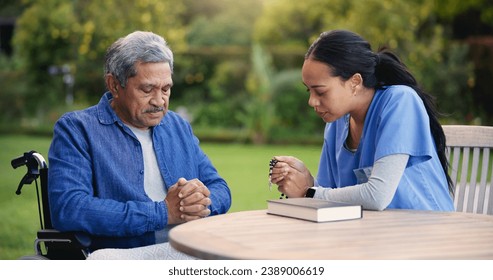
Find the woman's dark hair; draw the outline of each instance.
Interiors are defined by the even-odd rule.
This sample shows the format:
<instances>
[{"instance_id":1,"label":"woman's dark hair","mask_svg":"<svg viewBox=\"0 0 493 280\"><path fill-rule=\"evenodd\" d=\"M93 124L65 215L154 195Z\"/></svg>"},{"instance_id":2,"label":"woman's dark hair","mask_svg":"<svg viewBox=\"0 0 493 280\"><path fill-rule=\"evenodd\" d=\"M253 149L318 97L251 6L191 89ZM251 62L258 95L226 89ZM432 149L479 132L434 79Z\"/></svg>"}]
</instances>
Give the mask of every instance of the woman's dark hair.
<instances>
[{"instance_id":1,"label":"woman's dark hair","mask_svg":"<svg viewBox=\"0 0 493 280\"><path fill-rule=\"evenodd\" d=\"M335 30L322 33L319 37L310 47L305 55L305 59L311 59L325 63L329 66L332 72L333 76L347 80L358 72L363 77L363 85L368 88L377 88L388 85L406 85L413 88L422 100L426 109L429 119L431 132L435 142L439 159L446 176L450 192L453 193L452 181L448 173L448 162L446 156L446 139L441 125L438 120L439 114L436 108L435 102L435 98L421 89L414 77L396 55L386 48L379 49L377 53L373 52L369 43L360 36L352 32L344 30Z\"/></svg>"}]
</instances>

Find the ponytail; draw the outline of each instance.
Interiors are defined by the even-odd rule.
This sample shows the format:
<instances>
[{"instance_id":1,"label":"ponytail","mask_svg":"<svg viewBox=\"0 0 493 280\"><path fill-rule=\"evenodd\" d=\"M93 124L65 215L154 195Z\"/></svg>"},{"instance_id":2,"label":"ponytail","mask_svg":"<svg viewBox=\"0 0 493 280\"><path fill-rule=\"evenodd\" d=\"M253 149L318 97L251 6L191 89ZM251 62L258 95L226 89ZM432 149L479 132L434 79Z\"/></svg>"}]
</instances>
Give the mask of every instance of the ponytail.
<instances>
[{"instance_id":1,"label":"ponytail","mask_svg":"<svg viewBox=\"0 0 493 280\"><path fill-rule=\"evenodd\" d=\"M452 181L448 172L449 168L449 164L446 155L446 138L438 118L439 118L440 114L436 108L435 98L421 89L414 77L396 55L384 47L376 53L376 59L375 74L377 82L377 87L389 85L406 85L414 89L423 102L429 118L430 129L436 146L438 156L441 164L446 176L449 190L452 195L454 190Z\"/></svg>"}]
</instances>

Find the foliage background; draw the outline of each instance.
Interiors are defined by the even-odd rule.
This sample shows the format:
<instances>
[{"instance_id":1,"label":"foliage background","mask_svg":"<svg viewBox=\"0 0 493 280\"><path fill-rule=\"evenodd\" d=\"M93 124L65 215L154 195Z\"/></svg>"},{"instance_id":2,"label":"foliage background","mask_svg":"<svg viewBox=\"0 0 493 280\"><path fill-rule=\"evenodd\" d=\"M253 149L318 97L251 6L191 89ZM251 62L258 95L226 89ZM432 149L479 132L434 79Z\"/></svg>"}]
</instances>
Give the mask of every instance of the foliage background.
<instances>
[{"instance_id":1,"label":"foliage background","mask_svg":"<svg viewBox=\"0 0 493 280\"><path fill-rule=\"evenodd\" d=\"M1 0L0 17L15 18L14 34L11 41L12 53L0 52L0 131L11 131L50 134L53 124L63 112L86 107L97 102L105 89L102 77L103 58L106 48L116 39L138 29L152 31L165 37L175 51L176 63L171 109L186 113L199 136L204 140L268 143L311 143L319 141L324 126L307 105L307 95L301 83L300 70L305 50L322 31L333 29L350 29L364 36L376 51L379 46L387 45L398 53L425 89L436 96L440 111L445 113L442 123L460 123L493 124L493 113L489 105L493 100L491 89L493 73L493 2L485 0L432 0L315 0L297 1L275 0L138 0L134 1L116 0L71 0Z\"/></svg>"}]
</instances>

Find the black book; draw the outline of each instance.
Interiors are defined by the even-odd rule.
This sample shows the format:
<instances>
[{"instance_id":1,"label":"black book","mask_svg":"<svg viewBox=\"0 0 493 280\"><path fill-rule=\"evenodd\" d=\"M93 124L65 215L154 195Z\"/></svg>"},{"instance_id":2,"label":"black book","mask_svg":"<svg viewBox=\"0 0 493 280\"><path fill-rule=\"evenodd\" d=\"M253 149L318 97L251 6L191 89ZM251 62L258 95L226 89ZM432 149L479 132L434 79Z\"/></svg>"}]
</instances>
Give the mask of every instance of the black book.
<instances>
[{"instance_id":1,"label":"black book","mask_svg":"<svg viewBox=\"0 0 493 280\"><path fill-rule=\"evenodd\" d=\"M319 222L340 221L345 220L358 219L362 218L362 205L357 205L311 198L290 198L288 199L267 200L268 204L267 213L270 214Z\"/></svg>"}]
</instances>

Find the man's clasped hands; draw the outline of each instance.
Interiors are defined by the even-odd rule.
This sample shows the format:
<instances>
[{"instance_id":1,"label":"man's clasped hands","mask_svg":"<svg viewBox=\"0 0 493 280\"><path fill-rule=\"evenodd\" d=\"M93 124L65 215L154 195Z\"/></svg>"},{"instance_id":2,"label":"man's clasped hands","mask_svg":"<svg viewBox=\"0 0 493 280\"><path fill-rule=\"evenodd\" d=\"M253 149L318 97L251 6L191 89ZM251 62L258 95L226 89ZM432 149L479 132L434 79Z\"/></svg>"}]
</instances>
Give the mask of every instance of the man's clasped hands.
<instances>
[{"instance_id":1,"label":"man's clasped hands","mask_svg":"<svg viewBox=\"0 0 493 280\"><path fill-rule=\"evenodd\" d=\"M211 203L209 189L198 179L187 180L184 178L180 178L175 185L172 186L168 191L165 201L168 207L168 224L176 224L203 218L209 216L211 212L208 207Z\"/></svg>"}]
</instances>

